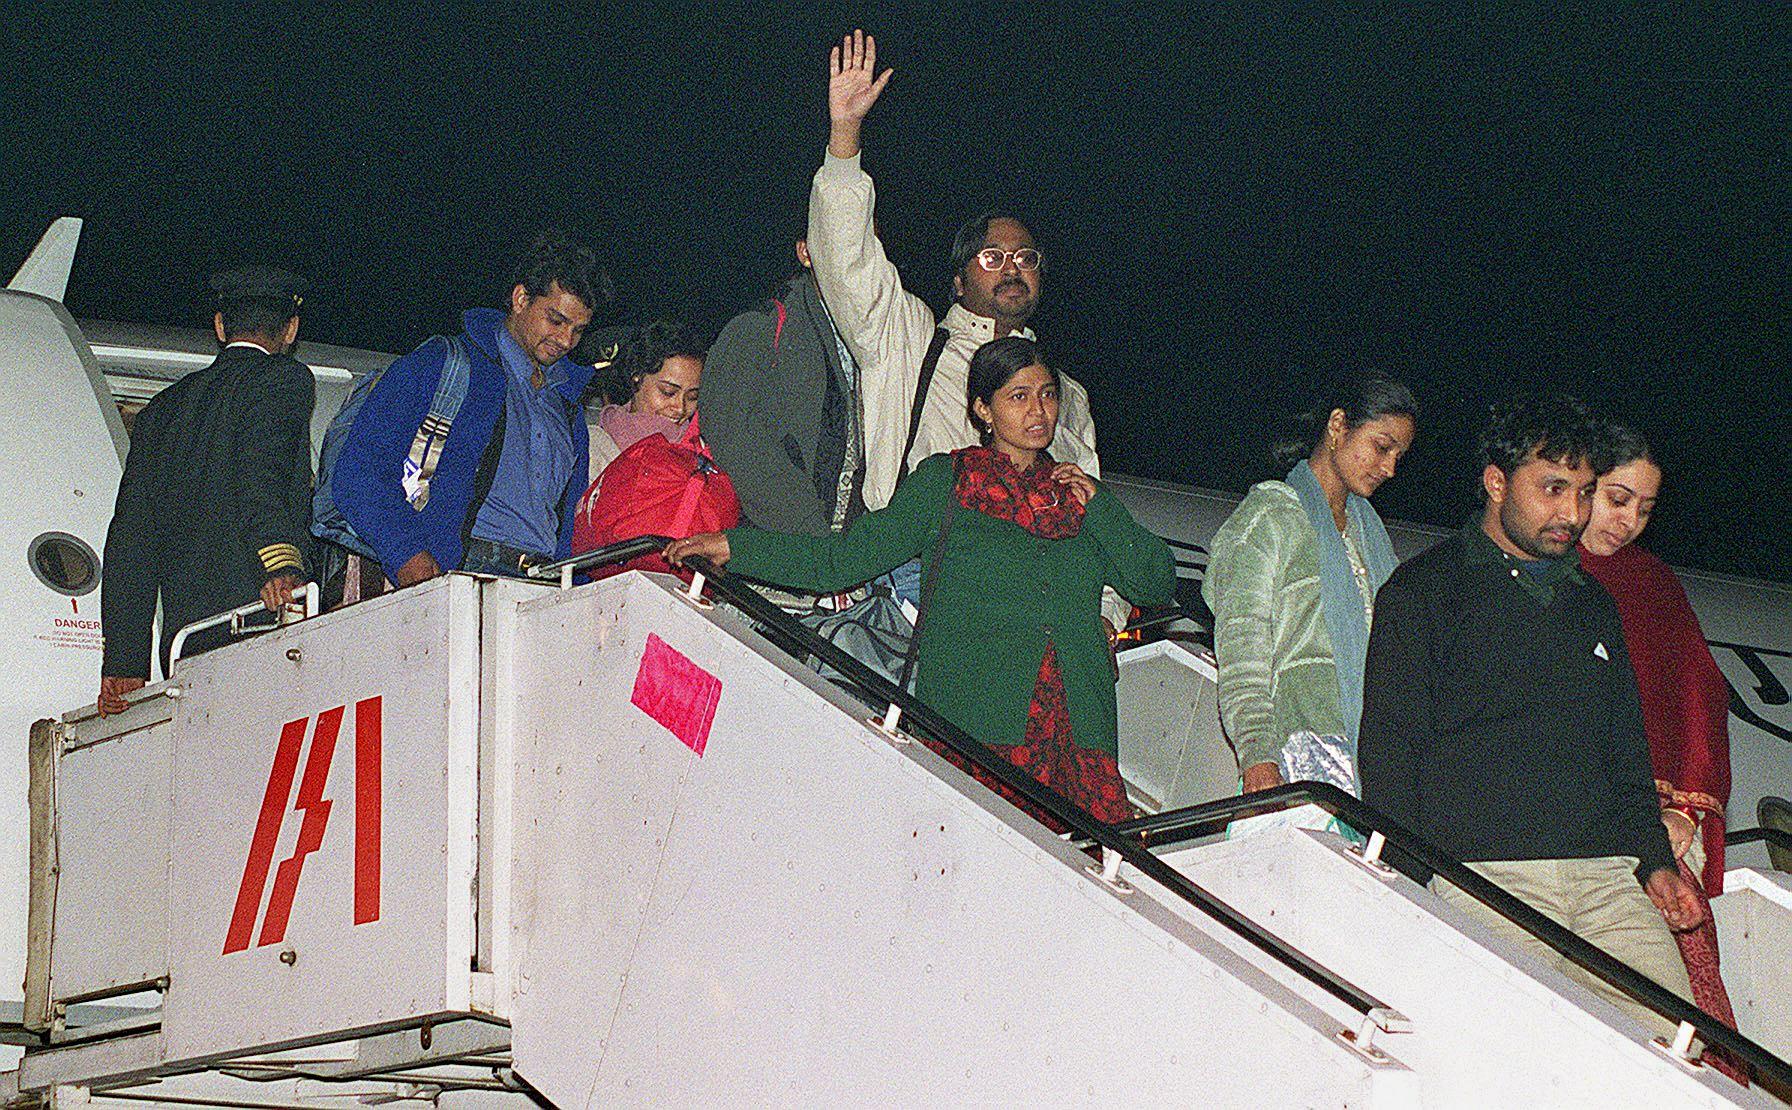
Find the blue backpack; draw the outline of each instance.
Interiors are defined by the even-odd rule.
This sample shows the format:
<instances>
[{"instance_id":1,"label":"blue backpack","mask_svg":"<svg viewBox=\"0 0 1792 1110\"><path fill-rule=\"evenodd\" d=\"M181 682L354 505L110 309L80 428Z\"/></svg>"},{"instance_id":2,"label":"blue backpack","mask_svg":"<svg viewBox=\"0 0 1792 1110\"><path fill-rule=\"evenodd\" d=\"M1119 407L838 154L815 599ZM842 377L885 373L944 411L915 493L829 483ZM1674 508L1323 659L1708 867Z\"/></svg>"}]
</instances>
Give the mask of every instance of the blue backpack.
<instances>
[{"instance_id":1,"label":"blue backpack","mask_svg":"<svg viewBox=\"0 0 1792 1110\"><path fill-rule=\"evenodd\" d=\"M438 342L446 347L441 376L427 414L417 431L403 465L402 481L407 501L419 512L427 505L430 478L434 475L454 419L466 397L470 378L470 361L463 336L434 336L418 347L418 353ZM356 534L334 500L331 485L347 436L363 404L383 376L384 370L368 374L356 383L326 431L321 445L310 530L314 536L377 562L378 554Z\"/></svg>"}]
</instances>

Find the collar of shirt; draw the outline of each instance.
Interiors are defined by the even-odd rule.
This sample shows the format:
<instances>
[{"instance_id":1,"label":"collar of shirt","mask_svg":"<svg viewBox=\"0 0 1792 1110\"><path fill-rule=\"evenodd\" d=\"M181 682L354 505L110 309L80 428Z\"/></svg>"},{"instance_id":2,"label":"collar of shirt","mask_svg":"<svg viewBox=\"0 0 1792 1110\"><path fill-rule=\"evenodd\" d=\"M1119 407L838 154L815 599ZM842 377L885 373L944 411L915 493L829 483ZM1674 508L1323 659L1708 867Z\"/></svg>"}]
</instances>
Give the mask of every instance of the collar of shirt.
<instances>
[{"instance_id":1,"label":"collar of shirt","mask_svg":"<svg viewBox=\"0 0 1792 1110\"><path fill-rule=\"evenodd\" d=\"M273 352L269 351L266 347L258 343L247 340L238 340L227 343L223 349L228 350L241 347L254 349L262 353L271 355Z\"/></svg>"},{"instance_id":2,"label":"collar of shirt","mask_svg":"<svg viewBox=\"0 0 1792 1110\"><path fill-rule=\"evenodd\" d=\"M508 379L513 385L533 387L531 379L538 368L512 336L507 327L501 324L497 329L498 351ZM544 376L543 389L557 387L568 379L565 362L561 360L553 365L539 368Z\"/></svg>"},{"instance_id":3,"label":"collar of shirt","mask_svg":"<svg viewBox=\"0 0 1792 1110\"><path fill-rule=\"evenodd\" d=\"M943 322L950 332L968 334L980 345L996 339L995 319L978 315L964 308L961 303L954 302L948 311ZM1036 338L1032 330L1026 326L1009 333L1031 340Z\"/></svg>"},{"instance_id":4,"label":"collar of shirt","mask_svg":"<svg viewBox=\"0 0 1792 1110\"><path fill-rule=\"evenodd\" d=\"M1577 548L1571 548L1566 555L1553 559L1524 560L1514 556L1499 547L1483 528L1479 516L1475 516L1464 526L1466 559L1470 565L1507 567L1511 575L1526 591L1546 605L1553 601L1555 587L1563 581L1579 584L1584 581Z\"/></svg>"}]
</instances>

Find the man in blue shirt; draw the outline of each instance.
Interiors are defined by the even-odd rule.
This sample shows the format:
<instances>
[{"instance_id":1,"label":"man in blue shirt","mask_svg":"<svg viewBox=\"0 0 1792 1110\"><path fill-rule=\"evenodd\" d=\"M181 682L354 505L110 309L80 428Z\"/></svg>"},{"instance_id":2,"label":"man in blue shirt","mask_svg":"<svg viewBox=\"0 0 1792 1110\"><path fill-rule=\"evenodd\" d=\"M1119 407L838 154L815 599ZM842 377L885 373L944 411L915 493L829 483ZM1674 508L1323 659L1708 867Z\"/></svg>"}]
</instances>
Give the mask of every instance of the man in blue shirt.
<instances>
[{"instance_id":1,"label":"man in blue shirt","mask_svg":"<svg viewBox=\"0 0 1792 1110\"><path fill-rule=\"evenodd\" d=\"M430 342L387 368L357 414L331 479L331 494L356 533L377 552L387 577L403 588L453 569L520 576L528 566L569 555L573 512L588 483L588 433L580 400L593 370L569 360L595 310L608 301L605 278L588 249L559 232L545 232L534 241L516 266L506 312L476 307L463 313L463 346L469 363L467 392L447 431L425 490L419 492L411 456L450 355L447 343Z\"/></svg>"}]
</instances>

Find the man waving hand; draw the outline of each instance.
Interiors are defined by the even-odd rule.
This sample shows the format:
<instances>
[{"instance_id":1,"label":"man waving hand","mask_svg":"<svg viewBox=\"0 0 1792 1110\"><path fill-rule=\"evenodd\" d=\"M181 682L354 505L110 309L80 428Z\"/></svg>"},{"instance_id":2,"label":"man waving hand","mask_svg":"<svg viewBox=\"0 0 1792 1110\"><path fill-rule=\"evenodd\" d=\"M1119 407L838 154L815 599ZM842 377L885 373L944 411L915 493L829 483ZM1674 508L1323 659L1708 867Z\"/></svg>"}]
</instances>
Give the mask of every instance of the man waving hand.
<instances>
[{"instance_id":1,"label":"man waving hand","mask_svg":"<svg viewBox=\"0 0 1792 1110\"><path fill-rule=\"evenodd\" d=\"M863 501L870 510L884 506L902 475L929 456L978 443L966 411L967 368L972 354L985 343L1012 334L1035 338L1027 323L1039 303L1047 263L1028 226L1008 211L992 210L972 218L961 227L951 249L954 303L940 320L922 299L905 290L875 231L875 186L860 164L862 123L892 79L893 69L876 74L876 39L857 30L829 52L829 142L823 164L814 176L809 208L808 249L821 293L862 374L866 458ZM1101 473L1087 391L1072 378L1062 375L1060 421L1049 452L1056 461L1073 463L1096 479ZM1123 627L1130 607L1110 591L1104 594L1103 613L1111 628Z\"/></svg>"}]
</instances>

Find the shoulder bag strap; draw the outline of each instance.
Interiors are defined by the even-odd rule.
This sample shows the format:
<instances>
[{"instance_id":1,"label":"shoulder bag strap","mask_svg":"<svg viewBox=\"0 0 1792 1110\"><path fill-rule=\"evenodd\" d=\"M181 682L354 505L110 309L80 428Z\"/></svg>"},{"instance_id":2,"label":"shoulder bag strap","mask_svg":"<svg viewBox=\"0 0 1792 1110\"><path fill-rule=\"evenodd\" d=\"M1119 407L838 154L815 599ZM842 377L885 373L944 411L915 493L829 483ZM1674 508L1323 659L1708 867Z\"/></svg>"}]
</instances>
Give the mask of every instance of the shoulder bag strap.
<instances>
[{"instance_id":1,"label":"shoulder bag strap","mask_svg":"<svg viewBox=\"0 0 1792 1110\"><path fill-rule=\"evenodd\" d=\"M948 329L942 326L936 329L921 365L911 409L907 436L898 463L898 486L908 473L907 461L916 441L921 417L934 375L944 347L950 336Z\"/></svg>"}]
</instances>

